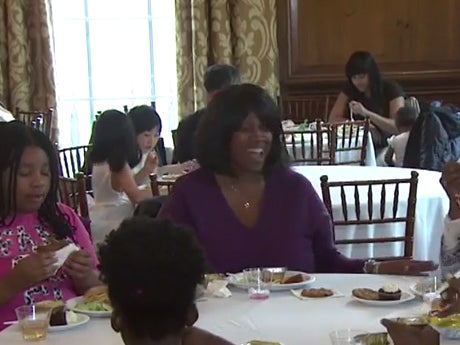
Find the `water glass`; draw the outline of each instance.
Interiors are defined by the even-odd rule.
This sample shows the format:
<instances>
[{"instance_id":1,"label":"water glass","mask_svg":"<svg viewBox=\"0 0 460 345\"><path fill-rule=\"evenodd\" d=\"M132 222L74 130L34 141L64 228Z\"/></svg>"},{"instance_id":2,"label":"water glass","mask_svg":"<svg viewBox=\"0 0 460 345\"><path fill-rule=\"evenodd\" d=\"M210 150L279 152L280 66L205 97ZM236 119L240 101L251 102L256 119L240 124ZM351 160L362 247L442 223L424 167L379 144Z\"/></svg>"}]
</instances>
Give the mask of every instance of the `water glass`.
<instances>
[{"instance_id":1,"label":"water glass","mask_svg":"<svg viewBox=\"0 0 460 345\"><path fill-rule=\"evenodd\" d=\"M49 321L51 312L51 309L43 308L38 308L34 305L27 305L16 308L15 310L17 317L18 322L22 332L23 339L27 341L38 341L46 339L49 325Z\"/></svg>"},{"instance_id":2,"label":"water glass","mask_svg":"<svg viewBox=\"0 0 460 345\"><path fill-rule=\"evenodd\" d=\"M333 331L329 334L332 345L358 345L362 343L360 342L362 341L354 339L359 335L368 334L368 332L366 331L350 329L342 329L344 330L339 330Z\"/></svg>"},{"instance_id":3,"label":"water glass","mask_svg":"<svg viewBox=\"0 0 460 345\"><path fill-rule=\"evenodd\" d=\"M273 273L267 269L259 268L248 268L243 271L244 276L245 280L249 287L248 290L248 294L250 299L256 299L261 300L269 298L270 294L270 288L273 281Z\"/></svg>"}]
</instances>

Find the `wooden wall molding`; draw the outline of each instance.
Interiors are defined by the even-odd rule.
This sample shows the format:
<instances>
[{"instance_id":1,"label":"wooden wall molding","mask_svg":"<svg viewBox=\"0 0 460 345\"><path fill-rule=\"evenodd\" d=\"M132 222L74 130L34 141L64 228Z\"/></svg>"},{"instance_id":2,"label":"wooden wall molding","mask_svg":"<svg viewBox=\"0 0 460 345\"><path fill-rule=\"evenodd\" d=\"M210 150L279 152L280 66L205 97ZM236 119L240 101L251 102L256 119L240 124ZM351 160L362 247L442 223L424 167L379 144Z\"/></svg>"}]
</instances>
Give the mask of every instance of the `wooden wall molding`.
<instances>
[{"instance_id":1,"label":"wooden wall molding","mask_svg":"<svg viewBox=\"0 0 460 345\"><path fill-rule=\"evenodd\" d=\"M437 98L460 104L460 31L457 17L451 13L460 13L460 3L444 0L433 2L418 0L373 0L371 5L359 0L352 0L345 2L341 0L277 0L278 38L280 57L280 74L281 95L308 95L337 94L342 87L345 80L344 66L350 53L356 50L369 50L375 55L384 76L398 81L408 93L428 99ZM354 34L343 37L335 26ZM359 22L369 23L365 29L360 29ZM398 13L398 17L393 19L394 13ZM377 52L371 51L374 46ZM332 36L331 32L339 32Z\"/></svg>"}]
</instances>

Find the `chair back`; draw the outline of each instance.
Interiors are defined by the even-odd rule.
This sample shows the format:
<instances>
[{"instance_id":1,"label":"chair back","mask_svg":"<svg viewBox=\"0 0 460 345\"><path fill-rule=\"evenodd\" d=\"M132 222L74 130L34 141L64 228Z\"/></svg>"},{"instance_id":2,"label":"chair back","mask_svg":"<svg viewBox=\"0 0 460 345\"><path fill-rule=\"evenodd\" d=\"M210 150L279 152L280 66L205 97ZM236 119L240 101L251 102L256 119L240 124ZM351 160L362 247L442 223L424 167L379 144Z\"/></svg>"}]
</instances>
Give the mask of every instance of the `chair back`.
<instances>
[{"instance_id":1,"label":"chair back","mask_svg":"<svg viewBox=\"0 0 460 345\"><path fill-rule=\"evenodd\" d=\"M67 205L72 208L75 212L85 219L89 219L89 214L87 198L86 187L86 176L82 173L77 173L75 178L59 177L58 196L59 201Z\"/></svg>"},{"instance_id":2,"label":"chair back","mask_svg":"<svg viewBox=\"0 0 460 345\"><path fill-rule=\"evenodd\" d=\"M151 174L149 175L150 181L150 185L152 193L154 197L162 195L166 195L170 194L175 182L175 180L164 180L160 178L155 174Z\"/></svg>"},{"instance_id":3,"label":"chair back","mask_svg":"<svg viewBox=\"0 0 460 345\"><path fill-rule=\"evenodd\" d=\"M279 101L282 114L282 117L291 119L295 122L301 123L306 119L314 119L318 118L326 122L329 113L330 101L330 95L300 95L298 96L281 96Z\"/></svg>"},{"instance_id":4,"label":"chair back","mask_svg":"<svg viewBox=\"0 0 460 345\"><path fill-rule=\"evenodd\" d=\"M16 119L23 122L27 125L39 130L46 134L50 139L51 137L52 122L54 110L50 108L46 111L24 111L17 107L16 110Z\"/></svg>"},{"instance_id":5,"label":"chair back","mask_svg":"<svg viewBox=\"0 0 460 345\"><path fill-rule=\"evenodd\" d=\"M331 133L330 129L327 125L325 126L319 119L314 122L314 127L303 130L293 130L285 131L282 138L287 152L291 158L291 162L297 165L316 165L331 164L333 163L333 159L331 147Z\"/></svg>"},{"instance_id":6,"label":"chair back","mask_svg":"<svg viewBox=\"0 0 460 345\"><path fill-rule=\"evenodd\" d=\"M418 175L417 171L412 171L410 178L379 180L353 181L338 181L330 182L327 175L320 176L323 200L333 222L334 228L334 242L338 245L389 243L402 242L404 247L402 256L377 258L381 260L402 259L411 259L413 255L413 244ZM353 227L361 225L382 224L390 224L393 223L405 223L404 236L384 236L380 234L371 238L361 238L337 239L338 231L346 231L348 227ZM338 189L340 197L340 209L334 213L331 197L332 188ZM400 190L408 185L408 193L406 201L405 211L400 204ZM364 193L368 196L366 201L359 200ZM348 191L352 195L350 203L347 197ZM375 191L380 188L380 194L374 197Z\"/></svg>"},{"instance_id":7,"label":"chair back","mask_svg":"<svg viewBox=\"0 0 460 345\"><path fill-rule=\"evenodd\" d=\"M74 178L78 172L82 172L86 175L91 175L89 160L89 153L92 145L81 145L83 146L78 146L61 149L58 150L59 157L58 158L59 166L59 170L60 176L71 178Z\"/></svg>"},{"instance_id":8,"label":"chair back","mask_svg":"<svg viewBox=\"0 0 460 345\"><path fill-rule=\"evenodd\" d=\"M365 165L369 135L369 128L370 124L369 119L361 121L349 121L331 124L331 134L333 145L331 145L332 155L335 165L352 165L357 164L363 166Z\"/></svg>"}]
</instances>

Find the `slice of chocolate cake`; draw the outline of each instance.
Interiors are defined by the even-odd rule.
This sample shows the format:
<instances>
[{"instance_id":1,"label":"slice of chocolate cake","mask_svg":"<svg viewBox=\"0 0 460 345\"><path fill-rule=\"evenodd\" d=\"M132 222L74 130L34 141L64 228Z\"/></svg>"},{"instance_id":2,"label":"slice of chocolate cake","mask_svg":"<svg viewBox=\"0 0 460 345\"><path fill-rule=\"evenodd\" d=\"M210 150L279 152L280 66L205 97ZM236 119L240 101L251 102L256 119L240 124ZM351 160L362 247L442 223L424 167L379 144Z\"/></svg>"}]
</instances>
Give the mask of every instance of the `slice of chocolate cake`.
<instances>
[{"instance_id":1,"label":"slice of chocolate cake","mask_svg":"<svg viewBox=\"0 0 460 345\"><path fill-rule=\"evenodd\" d=\"M49 309L51 310L50 319L50 326L58 326L67 325L66 315L65 310L65 306L64 302L60 301L49 300L45 300L37 303L35 305L37 309L44 308Z\"/></svg>"}]
</instances>

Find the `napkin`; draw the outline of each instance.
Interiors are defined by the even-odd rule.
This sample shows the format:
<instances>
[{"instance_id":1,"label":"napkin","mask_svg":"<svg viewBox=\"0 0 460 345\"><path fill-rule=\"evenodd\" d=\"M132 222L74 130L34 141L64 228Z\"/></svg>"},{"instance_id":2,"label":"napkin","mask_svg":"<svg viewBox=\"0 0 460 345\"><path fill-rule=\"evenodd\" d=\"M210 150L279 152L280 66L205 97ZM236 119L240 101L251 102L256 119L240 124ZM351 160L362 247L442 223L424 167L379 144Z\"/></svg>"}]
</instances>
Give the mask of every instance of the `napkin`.
<instances>
[{"instance_id":1,"label":"napkin","mask_svg":"<svg viewBox=\"0 0 460 345\"><path fill-rule=\"evenodd\" d=\"M214 297L227 298L232 296L232 294L228 288L227 289L228 282L225 280L215 280L210 282L209 282L205 291L205 295L210 295Z\"/></svg>"},{"instance_id":2,"label":"napkin","mask_svg":"<svg viewBox=\"0 0 460 345\"><path fill-rule=\"evenodd\" d=\"M62 248L55 252L55 255L57 259L56 265L57 267L54 273L55 274L64 263L70 254L75 251L78 251L79 249L75 244L71 243L66 246Z\"/></svg>"}]
</instances>

